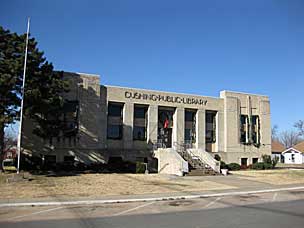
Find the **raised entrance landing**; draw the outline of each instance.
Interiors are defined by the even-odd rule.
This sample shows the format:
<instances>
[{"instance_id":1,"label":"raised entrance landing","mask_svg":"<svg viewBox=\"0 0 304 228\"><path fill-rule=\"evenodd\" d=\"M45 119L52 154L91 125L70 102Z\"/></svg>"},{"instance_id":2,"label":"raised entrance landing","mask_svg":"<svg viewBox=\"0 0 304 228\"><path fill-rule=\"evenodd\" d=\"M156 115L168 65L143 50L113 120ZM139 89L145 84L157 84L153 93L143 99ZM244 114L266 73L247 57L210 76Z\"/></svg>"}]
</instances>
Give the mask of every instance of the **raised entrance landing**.
<instances>
[{"instance_id":1,"label":"raised entrance landing","mask_svg":"<svg viewBox=\"0 0 304 228\"><path fill-rule=\"evenodd\" d=\"M154 153L154 157L158 158L158 173L165 174L171 174L181 176L185 174L192 175L215 175L220 174L220 163L213 158L210 154L204 151L197 149L186 149L183 145L179 145L175 144L173 148L158 148Z\"/></svg>"}]
</instances>

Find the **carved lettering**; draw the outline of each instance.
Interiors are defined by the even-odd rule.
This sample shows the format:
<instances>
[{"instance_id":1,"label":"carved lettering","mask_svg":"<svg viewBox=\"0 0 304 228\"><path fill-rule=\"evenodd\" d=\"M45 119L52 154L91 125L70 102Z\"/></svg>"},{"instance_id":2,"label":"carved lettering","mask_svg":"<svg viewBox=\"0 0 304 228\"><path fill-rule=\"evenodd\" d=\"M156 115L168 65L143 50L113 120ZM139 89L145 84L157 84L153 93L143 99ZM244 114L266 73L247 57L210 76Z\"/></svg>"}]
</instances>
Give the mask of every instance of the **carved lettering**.
<instances>
[{"instance_id":1,"label":"carved lettering","mask_svg":"<svg viewBox=\"0 0 304 228\"><path fill-rule=\"evenodd\" d=\"M156 101L162 101L166 102L175 103L182 104L180 103L187 104L198 105L202 105L206 106L207 104L207 100L200 99L196 98L185 97L175 96L166 96L162 95L148 94L144 93L136 92L125 91L125 98L130 99L138 99Z\"/></svg>"}]
</instances>

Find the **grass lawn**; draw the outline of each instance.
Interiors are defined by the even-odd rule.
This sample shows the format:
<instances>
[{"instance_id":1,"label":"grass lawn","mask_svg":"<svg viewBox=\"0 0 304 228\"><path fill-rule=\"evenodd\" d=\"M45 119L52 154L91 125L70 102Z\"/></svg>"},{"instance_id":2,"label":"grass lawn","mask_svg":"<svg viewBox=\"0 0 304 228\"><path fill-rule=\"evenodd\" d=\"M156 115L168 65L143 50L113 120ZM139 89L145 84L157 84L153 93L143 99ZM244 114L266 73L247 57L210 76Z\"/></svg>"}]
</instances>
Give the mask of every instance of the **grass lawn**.
<instances>
[{"instance_id":1,"label":"grass lawn","mask_svg":"<svg viewBox=\"0 0 304 228\"><path fill-rule=\"evenodd\" d=\"M300 170L280 169L276 169L272 170L254 170L238 171L234 171L230 173L235 174L236 174L240 176L240 178L248 179L250 180L262 182L271 184L276 185L295 184L299 184L304 183L304 170Z\"/></svg>"},{"instance_id":2,"label":"grass lawn","mask_svg":"<svg viewBox=\"0 0 304 228\"><path fill-rule=\"evenodd\" d=\"M94 198L109 195L120 195L143 194L161 193L214 190L231 189L235 187L219 183L208 180L196 180L189 178L184 178L151 174L147 175L143 174L83 174L72 176L49 177L42 175L32 175L33 181L23 181L6 183L5 179L7 174L0 174L0 181L1 194L0 199L16 199L21 198L25 199L42 198L79 198L83 197L90 198Z\"/></svg>"}]
</instances>

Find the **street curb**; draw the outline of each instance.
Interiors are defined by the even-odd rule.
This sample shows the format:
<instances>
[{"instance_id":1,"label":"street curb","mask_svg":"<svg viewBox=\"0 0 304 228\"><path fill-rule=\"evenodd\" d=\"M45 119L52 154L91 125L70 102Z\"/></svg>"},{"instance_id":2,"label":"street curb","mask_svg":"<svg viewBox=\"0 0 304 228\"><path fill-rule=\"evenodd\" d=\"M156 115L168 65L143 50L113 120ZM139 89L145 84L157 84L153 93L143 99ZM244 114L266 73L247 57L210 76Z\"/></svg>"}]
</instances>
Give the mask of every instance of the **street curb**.
<instances>
[{"instance_id":1,"label":"street curb","mask_svg":"<svg viewBox=\"0 0 304 228\"><path fill-rule=\"evenodd\" d=\"M273 189L266 189L250 191L229 192L221 193L208 194L194 195L170 196L162 197L138 198L132 199L126 199L104 200L86 200L72 201L68 201L38 202L16 203L6 203L0 204L0 208L3 207L9 207L32 206L53 206L76 205L82 205L103 204L124 203L135 202L139 202L162 201L175 200L196 199L201 198L220 197L229 196L246 195L262 193L266 193L286 191L293 190L299 190L304 189L304 186L300 186L298 187L281 188Z\"/></svg>"}]
</instances>

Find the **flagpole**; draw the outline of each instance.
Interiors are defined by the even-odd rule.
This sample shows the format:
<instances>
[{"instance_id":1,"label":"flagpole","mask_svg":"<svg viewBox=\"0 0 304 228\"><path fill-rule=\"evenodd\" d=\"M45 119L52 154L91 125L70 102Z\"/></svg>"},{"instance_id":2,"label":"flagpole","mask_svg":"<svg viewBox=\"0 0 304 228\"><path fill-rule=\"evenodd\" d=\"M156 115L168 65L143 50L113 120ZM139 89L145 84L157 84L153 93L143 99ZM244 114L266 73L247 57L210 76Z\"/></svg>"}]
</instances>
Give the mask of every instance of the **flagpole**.
<instances>
[{"instance_id":1,"label":"flagpole","mask_svg":"<svg viewBox=\"0 0 304 228\"><path fill-rule=\"evenodd\" d=\"M24 64L23 75L23 79L21 91L21 99L20 116L19 129L18 133L17 144L17 153L18 157L17 168L17 174L19 174L20 170L20 165L21 147L21 139L22 131L23 113L24 96L25 92L25 85L26 67L27 61L28 45L28 41L30 25L30 18L28 18L27 29L26 41L25 52Z\"/></svg>"}]
</instances>

